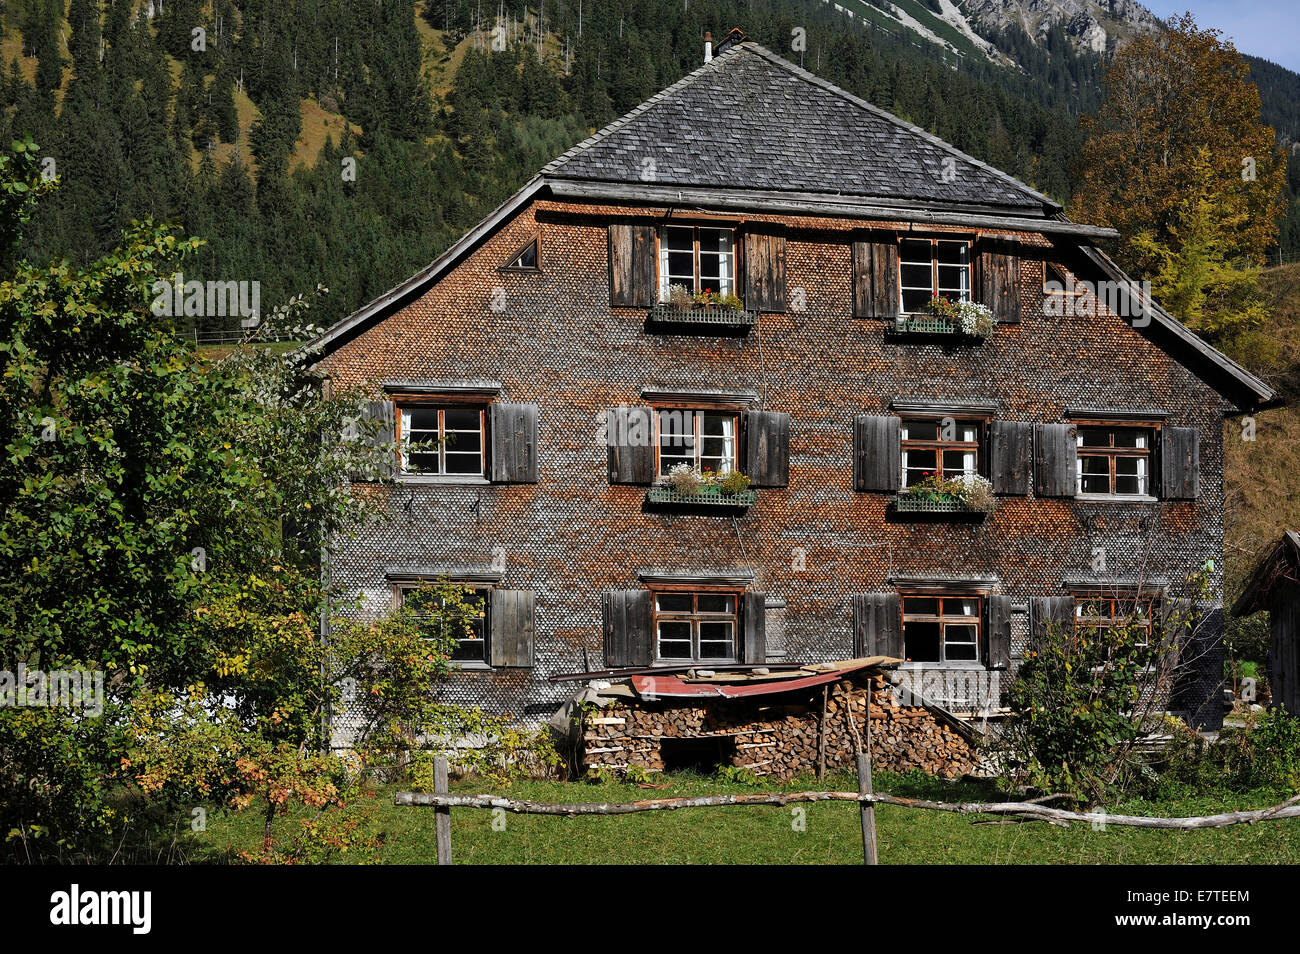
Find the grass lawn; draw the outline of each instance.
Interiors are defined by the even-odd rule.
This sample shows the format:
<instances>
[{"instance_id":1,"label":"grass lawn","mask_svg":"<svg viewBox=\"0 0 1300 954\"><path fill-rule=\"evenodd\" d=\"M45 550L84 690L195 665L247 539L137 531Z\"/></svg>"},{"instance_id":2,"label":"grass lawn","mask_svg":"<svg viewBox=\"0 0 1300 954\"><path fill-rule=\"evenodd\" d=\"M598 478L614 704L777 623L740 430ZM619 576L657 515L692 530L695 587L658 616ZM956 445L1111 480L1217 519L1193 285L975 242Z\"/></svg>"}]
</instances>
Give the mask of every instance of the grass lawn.
<instances>
[{"instance_id":1,"label":"grass lawn","mask_svg":"<svg viewBox=\"0 0 1300 954\"><path fill-rule=\"evenodd\" d=\"M861 864L862 850L858 811L851 803L799 805L806 813L804 831L795 830L793 807L726 807L573 819L506 814L493 829L493 813L479 809L452 809L452 854L457 863L500 864ZM972 825L972 817L880 805L876 811L881 864L1300 864L1300 819L1190 832L1141 830L1112 827L1100 832L1083 823L1064 829L1046 824ZM516 798L557 802L633 801L646 798L773 790L857 790L853 775L838 775L825 781L756 788L695 776L664 776L669 787L660 790L619 783L593 784L532 781L516 782L507 789L470 779L452 783L453 792L507 794ZM376 793L377 823L385 843L376 861L387 864L429 864L435 861L433 808L393 806L391 787ZM969 781L950 783L914 776L900 777L879 773L877 791L949 801L995 800L991 786ZM1194 799L1154 804L1133 800L1115 808L1126 813L1148 815L1198 815L1227 810L1264 807L1282 799L1263 793L1233 801ZM252 847L260 835L260 820L253 811L235 815L210 816L203 843L215 855Z\"/></svg>"}]
</instances>

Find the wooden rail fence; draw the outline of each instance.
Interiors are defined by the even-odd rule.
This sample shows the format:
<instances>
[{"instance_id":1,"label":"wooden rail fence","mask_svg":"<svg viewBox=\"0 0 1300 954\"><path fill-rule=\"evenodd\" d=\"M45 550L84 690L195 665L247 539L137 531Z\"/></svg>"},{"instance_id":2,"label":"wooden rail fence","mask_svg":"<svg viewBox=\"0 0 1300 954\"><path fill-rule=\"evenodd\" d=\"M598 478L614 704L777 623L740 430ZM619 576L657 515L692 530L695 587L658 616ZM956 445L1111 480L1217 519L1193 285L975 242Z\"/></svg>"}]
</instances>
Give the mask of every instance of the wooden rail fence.
<instances>
[{"instance_id":1,"label":"wooden rail fence","mask_svg":"<svg viewBox=\"0 0 1300 954\"><path fill-rule=\"evenodd\" d=\"M809 791L782 793L750 793L652 799L630 802L578 803L537 802L487 794L450 794L448 787L449 770L446 758L436 759L434 793L398 792L395 797L396 806L434 807L436 813L437 864L451 864L450 809L455 808L502 810L517 814L572 817L621 815L641 812L756 805L773 806L821 802L857 802L860 809L865 865L878 864L874 806L879 804L968 815L1005 816L1017 821L1043 821L1061 825L1078 822L1140 828L1185 830L1215 828L1300 817L1300 794L1273 807L1203 816L1171 818L1074 811L1049 807L1043 803L1057 796L1022 802L945 803L872 792L870 758L865 753L857 757L859 791Z\"/></svg>"}]
</instances>

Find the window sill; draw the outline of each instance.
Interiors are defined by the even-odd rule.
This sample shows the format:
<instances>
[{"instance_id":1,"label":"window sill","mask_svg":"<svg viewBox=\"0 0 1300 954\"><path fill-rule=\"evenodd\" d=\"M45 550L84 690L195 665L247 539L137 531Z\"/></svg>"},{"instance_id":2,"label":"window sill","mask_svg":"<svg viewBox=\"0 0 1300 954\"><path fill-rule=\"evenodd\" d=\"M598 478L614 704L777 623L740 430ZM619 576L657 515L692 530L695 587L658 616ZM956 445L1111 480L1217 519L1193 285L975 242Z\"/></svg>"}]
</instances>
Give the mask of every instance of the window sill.
<instances>
[{"instance_id":1,"label":"window sill","mask_svg":"<svg viewBox=\"0 0 1300 954\"><path fill-rule=\"evenodd\" d=\"M489 672L493 670L492 666L486 663L465 661L463 662L452 662L455 669L459 671L472 672Z\"/></svg>"},{"instance_id":2,"label":"window sill","mask_svg":"<svg viewBox=\"0 0 1300 954\"><path fill-rule=\"evenodd\" d=\"M969 671L983 672L989 670L984 664L976 662L923 662L905 661L897 668L907 671L934 670Z\"/></svg>"},{"instance_id":3,"label":"window sill","mask_svg":"<svg viewBox=\"0 0 1300 954\"><path fill-rule=\"evenodd\" d=\"M490 485L491 482L484 477L471 475L457 476L435 475L399 474L395 480L398 484L451 485L460 485L483 486Z\"/></svg>"},{"instance_id":4,"label":"window sill","mask_svg":"<svg viewBox=\"0 0 1300 954\"><path fill-rule=\"evenodd\" d=\"M1075 494L1074 499L1085 502L1112 503L1155 503L1160 502L1160 498L1148 495L1088 494Z\"/></svg>"}]
</instances>

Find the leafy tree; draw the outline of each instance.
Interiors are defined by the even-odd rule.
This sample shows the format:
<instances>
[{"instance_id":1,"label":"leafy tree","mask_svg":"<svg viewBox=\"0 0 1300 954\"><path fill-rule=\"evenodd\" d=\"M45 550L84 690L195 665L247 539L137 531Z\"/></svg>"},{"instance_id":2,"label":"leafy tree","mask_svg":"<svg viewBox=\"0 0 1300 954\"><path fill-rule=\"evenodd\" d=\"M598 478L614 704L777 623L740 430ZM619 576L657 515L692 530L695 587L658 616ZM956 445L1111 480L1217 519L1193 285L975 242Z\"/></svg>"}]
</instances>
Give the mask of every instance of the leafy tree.
<instances>
[{"instance_id":1,"label":"leafy tree","mask_svg":"<svg viewBox=\"0 0 1300 954\"><path fill-rule=\"evenodd\" d=\"M1277 237L1277 219L1284 209L1282 189L1286 166L1272 129L1260 122L1260 93L1248 80L1249 68L1230 43L1220 40L1218 30L1199 30L1191 16L1174 17L1167 32L1137 37L1119 50L1105 78L1106 98L1098 115L1083 122L1090 135L1080 160L1081 173L1071 207L1076 218L1118 228L1121 238L1116 258L1142 278L1158 274L1166 253L1176 259L1194 230L1187 223L1184 198L1190 181L1203 190L1201 212L1211 208L1220 218L1215 255L1230 264L1262 264L1262 256ZM1130 242L1141 233L1148 239L1136 247Z\"/></svg>"}]
</instances>

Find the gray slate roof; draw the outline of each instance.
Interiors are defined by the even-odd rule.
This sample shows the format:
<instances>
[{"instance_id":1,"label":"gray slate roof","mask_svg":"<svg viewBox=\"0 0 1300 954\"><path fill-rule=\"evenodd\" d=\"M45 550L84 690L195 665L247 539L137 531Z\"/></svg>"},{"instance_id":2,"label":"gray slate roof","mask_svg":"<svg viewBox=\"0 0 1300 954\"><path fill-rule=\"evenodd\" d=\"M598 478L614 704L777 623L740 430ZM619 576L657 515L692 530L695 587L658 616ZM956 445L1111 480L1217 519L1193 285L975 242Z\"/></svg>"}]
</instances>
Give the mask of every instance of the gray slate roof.
<instances>
[{"instance_id":1,"label":"gray slate roof","mask_svg":"<svg viewBox=\"0 0 1300 954\"><path fill-rule=\"evenodd\" d=\"M838 194L934 204L979 204L1042 212L1057 209L1056 204L1015 179L968 156L930 134L842 90L753 43L747 42L734 46L543 168L545 178Z\"/></svg>"}]
</instances>

